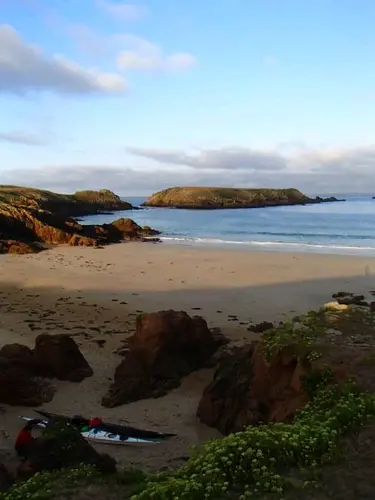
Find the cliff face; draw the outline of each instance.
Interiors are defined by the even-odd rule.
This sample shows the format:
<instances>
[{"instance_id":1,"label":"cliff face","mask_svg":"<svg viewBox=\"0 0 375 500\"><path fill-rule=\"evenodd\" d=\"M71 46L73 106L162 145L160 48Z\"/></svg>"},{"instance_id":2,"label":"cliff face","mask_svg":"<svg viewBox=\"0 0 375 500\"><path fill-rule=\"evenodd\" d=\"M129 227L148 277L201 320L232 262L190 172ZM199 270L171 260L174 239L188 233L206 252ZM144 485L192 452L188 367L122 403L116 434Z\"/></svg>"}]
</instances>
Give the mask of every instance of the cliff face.
<instances>
[{"instance_id":1,"label":"cliff face","mask_svg":"<svg viewBox=\"0 0 375 500\"><path fill-rule=\"evenodd\" d=\"M25 253L39 251L45 248L45 244L51 245L62 244L95 246L118 242L124 240L149 241L149 237L160 233L148 227L142 228L130 219L119 219L111 224L95 225L82 225L68 215L72 213L79 215L91 214L104 210L125 210L132 205L122 202L119 197L108 191L93 192L89 191L81 192L74 195L61 195L49 192L25 188L7 187L0 187L0 253Z\"/></svg>"},{"instance_id":2,"label":"cliff face","mask_svg":"<svg viewBox=\"0 0 375 500\"><path fill-rule=\"evenodd\" d=\"M319 203L327 201L339 201L334 198L325 199L321 198L310 198L296 189L252 189L230 188L200 187L174 187L152 194L143 205L153 207L166 207L200 209L249 208L288 205L301 205L311 203Z\"/></svg>"}]
</instances>

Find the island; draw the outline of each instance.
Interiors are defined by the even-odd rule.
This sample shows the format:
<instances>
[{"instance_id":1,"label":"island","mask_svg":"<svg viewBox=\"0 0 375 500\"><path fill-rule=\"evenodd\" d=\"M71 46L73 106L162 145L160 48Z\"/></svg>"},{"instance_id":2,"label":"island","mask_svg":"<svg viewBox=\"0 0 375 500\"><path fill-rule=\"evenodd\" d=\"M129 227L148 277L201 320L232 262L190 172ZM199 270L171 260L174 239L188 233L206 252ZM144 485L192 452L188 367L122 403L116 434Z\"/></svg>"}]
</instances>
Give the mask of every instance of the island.
<instances>
[{"instance_id":1,"label":"island","mask_svg":"<svg viewBox=\"0 0 375 500\"><path fill-rule=\"evenodd\" d=\"M41 251L51 245L64 244L96 247L125 240L150 241L158 241L158 238L149 238L161 233L148 227L140 227L130 218L121 218L109 224L95 225L82 225L74 217L98 214L98 213L131 210L135 208L129 203L121 200L119 196L109 190L91 191L80 191L70 195L55 193L48 191L32 188L13 186L0 186L0 253L27 253Z\"/></svg>"},{"instance_id":2,"label":"island","mask_svg":"<svg viewBox=\"0 0 375 500\"><path fill-rule=\"evenodd\" d=\"M319 197L311 198L294 188L280 189L235 188L217 187L172 187L152 194L141 206L154 207L163 207L193 209L221 209L256 208L277 206L314 204L328 202L344 201L334 197L324 198Z\"/></svg>"}]
</instances>

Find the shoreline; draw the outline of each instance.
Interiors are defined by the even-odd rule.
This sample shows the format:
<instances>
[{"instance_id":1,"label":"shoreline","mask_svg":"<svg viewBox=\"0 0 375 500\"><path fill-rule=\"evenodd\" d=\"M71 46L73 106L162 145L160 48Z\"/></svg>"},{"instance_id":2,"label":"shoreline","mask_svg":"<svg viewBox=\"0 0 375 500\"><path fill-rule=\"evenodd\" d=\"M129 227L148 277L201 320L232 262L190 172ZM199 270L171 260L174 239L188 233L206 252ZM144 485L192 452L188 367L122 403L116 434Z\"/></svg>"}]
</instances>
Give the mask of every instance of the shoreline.
<instances>
[{"instance_id":1,"label":"shoreline","mask_svg":"<svg viewBox=\"0 0 375 500\"><path fill-rule=\"evenodd\" d=\"M279 242L241 241L217 240L213 238L169 237L160 235L160 239L167 245L172 245L202 248L207 248L207 250L218 249L231 251L236 250L242 251L255 252L269 252L286 253L307 254L360 257L371 257L375 258L375 247L334 246L326 245L289 242Z\"/></svg>"}]
</instances>

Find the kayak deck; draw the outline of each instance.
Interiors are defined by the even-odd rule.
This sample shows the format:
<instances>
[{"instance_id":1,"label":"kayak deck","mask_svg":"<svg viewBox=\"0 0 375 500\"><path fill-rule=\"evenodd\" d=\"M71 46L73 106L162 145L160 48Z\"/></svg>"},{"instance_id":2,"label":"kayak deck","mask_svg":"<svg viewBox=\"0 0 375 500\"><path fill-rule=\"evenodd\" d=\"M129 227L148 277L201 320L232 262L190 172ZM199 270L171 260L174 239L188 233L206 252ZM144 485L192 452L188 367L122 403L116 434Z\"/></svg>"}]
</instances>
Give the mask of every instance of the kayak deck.
<instances>
[{"instance_id":1,"label":"kayak deck","mask_svg":"<svg viewBox=\"0 0 375 500\"><path fill-rule=\"evenodd\" d=\"M128 436L124 434L117 434L108 432L99 428L89 428L87 429L81 429L80 432L83 438L93 442L105 444L130 445L144 445L160 443L160 441L154 438L145 439ZM41 428L46 428L48 424L48 420L36 419L34 418L21 416L20 418L26 422L35 421L36 425Z\"/></svg>"},{"instance_id":2,"label":"kayak deck","mask_svg":"<svg viewBox=\"0 0 375 500\"><path fill-rule=\"evenodd\" d=\"M163 440L175 436L175 434L169 433L163 433L155 431L144 430L136 428L131 426L103 422L99 425L101 430L114 434L123 434L131 437L149 440L150 439L154 439ZM72 422L73 418L62 415L51 413L44 410L39 410L35 409L34 411L39 414L48 419L61 419ZM89 420L85 417L81 417L81 421L82 425L88 425Z\"/></svg>"}]
</instances>

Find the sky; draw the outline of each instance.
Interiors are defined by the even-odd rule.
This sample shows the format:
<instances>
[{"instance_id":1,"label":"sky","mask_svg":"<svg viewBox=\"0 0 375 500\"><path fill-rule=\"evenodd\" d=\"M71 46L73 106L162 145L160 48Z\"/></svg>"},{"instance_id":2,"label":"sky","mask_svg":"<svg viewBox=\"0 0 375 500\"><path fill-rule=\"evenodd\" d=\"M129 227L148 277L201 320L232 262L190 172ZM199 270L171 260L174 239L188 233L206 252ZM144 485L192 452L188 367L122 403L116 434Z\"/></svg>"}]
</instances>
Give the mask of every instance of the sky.
<instances>
[{"instance_id":1,"label":"sky","mask_svg":"<svg viewBox=\"0 0 375 500\"><path fill-rule=\"evenodd\" d=\"M375 0L149 0L131 3L111 0L0 0L0 183L33 186L64 192L86 189L108 188L124 196L146 195L170 186L197 185L243 187L296 187L308 193L375 193Z\"/></svg>"}]
</instances>

